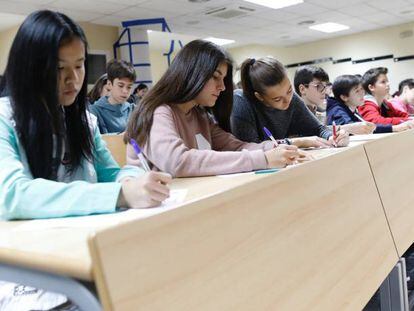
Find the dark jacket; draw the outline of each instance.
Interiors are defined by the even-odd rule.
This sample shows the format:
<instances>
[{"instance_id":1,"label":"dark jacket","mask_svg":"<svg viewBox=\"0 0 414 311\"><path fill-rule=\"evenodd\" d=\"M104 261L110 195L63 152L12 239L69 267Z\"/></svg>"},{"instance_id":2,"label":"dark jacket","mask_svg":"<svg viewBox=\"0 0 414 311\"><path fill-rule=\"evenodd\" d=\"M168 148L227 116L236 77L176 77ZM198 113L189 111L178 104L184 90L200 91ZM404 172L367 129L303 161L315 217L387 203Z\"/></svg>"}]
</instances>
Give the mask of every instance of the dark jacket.
<instances>
[{"instance_id":1,"label":"dark jacket","mask_svg":"<svg viewBox=\"0 0 414 311\"><path fill-rule=\"evenodd\" d=\"M359 115L358 111L352 112L344 103L337 100L335 98L329 97L327 103L327 125L331 125L334 120L337 125L343 125L356 122L361 122L357 115L361 118L363 117ZM392 126L388 124L382 125L384 124L377 124L374 133L387 133L392 132Z\"/></svg>"}]
</instances>

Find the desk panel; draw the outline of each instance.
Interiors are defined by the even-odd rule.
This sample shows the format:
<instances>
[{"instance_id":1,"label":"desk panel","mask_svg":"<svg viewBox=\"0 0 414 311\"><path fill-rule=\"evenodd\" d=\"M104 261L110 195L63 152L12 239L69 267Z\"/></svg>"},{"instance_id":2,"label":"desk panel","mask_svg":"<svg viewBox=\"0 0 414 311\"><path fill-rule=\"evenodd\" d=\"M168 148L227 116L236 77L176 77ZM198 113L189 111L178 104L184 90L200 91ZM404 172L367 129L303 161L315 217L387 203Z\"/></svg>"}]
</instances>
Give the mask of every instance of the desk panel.
<instances>
[{"instance_id":1,"label":"desk panel","mask_svg":"<svg viewBox=\"0 0 414 311\"><path fill-rule=\"evenodd\" d=\"M414 157L413 153L414 147L414 131L411 130L380 139L375 141L369 142L364 145L372 170L386 213L399 255L402 255L414 241Z\"/></svg>"},{"instance_id":2,"label":"desk panel","mask_svg":"<svg viewBox=\"0 0 414 311\"><path fill-rule=\"evenodd\" d=\"M100 295L106 310L341 310L361 310L390 271L398 259L363 147L356 146L338 154L276 173L157 216L98 232L90 241L95 277ZM358 195L362 184L364 188L364 195Z\"/></svg>"}]
</instances>

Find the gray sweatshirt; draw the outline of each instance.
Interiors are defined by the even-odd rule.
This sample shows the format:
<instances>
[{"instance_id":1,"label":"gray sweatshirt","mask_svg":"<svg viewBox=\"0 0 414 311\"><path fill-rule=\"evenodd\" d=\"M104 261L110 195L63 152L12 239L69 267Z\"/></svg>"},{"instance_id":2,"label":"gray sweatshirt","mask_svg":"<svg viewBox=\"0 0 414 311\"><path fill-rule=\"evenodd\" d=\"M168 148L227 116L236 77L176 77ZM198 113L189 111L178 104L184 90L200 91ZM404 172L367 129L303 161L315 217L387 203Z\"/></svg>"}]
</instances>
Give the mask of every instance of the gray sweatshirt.
<instances>
[{"instance_id":1,"label":"gray sweatshirt","mask_svg":"<svg viewBox=\"0 0 414 311\"><path fill-rule=\"evenodd\" d=\"M233 134L238 138L247 142L254 142L258 143L269 139L263 131L263 127L268 128L276 139L280 139L297 136L317 136L328 139L333 133L325 126L321 124L305 105L298 95L294 93L288 110L281 110L265 106L259 102L250 102L244 94L242 90L234 90L234 96L233 109L231 119L231 125Z\"/></svg>"}]
</instances>

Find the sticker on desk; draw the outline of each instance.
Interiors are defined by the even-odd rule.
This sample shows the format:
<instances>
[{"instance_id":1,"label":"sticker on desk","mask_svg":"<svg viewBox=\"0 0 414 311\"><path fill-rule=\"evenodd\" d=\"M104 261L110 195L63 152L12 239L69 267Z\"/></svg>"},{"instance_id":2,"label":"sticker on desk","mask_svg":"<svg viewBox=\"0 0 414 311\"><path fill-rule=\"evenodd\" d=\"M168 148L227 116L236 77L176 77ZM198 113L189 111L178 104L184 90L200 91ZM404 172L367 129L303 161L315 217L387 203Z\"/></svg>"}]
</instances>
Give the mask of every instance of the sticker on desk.
<instances>
[{"instance_id":1,"label":"sticker on desk","mask_svg":"<svg viewBox=\"0 0 414 311\"><path fill-rule=\"evenodd\" d=\"M178 189L170 191L170 197L163 202L159 207L139 209L128 209L121 212L106 214L100 214L84 216L65 217L61 218L39 219L27 221L21 225L14 228L13 230L20 231L24 231L41 230L57 228L93 228L108 227L132 220L147 218L167 211L178 207L182 205L188 192L188 189Z\"/></svg>"}]
</instances>

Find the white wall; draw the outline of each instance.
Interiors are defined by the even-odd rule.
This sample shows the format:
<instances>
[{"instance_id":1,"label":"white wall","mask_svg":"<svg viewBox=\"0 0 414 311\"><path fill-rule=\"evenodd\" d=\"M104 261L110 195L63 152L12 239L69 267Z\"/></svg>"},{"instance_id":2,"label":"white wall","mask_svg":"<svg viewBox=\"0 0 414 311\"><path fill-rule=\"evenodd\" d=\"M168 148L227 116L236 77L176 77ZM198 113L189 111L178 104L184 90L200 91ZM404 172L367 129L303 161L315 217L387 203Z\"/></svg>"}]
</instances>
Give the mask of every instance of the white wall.
<instances>
[{"instance_id":1,"label":"white wall","mask_svg":"<svg viewBox=\"0 0 414 311\"><path fill-rule=\"evenodd\" d=\"M151 69L153 84L157 82L161 77L168 67L168 58L162 54L169 52L171 47L171 40L175 40L173 53L171 55L171 62L180 49L178 41L180 39L183 45L197 38L196 37L184 35L165 32L153 31L148 34L149 42L150 59L151 65Z\"/></svg>"},{"instance_id":2,"label":"white wall","mask_svg":"<svg viewBox=\"0 0 414 311\"><path fill-rule=\"evenodd\" d=\"M246 57L253 57L257 58L270 55L281 61L284 65L289 64L302 62L325 57L331 57L334 59L341 59L350 57L353 59L360 59L391 54L395 57L410 55L414 55L414 36L402 39L398 35L403 31L414 29L414 22L402 25L385 28L380 30L372 31L331 39L323 40L311 43L282 48L278 48L270 46L256 45L252 45L230 49L229 50L235 61L239 66ZM395 91L400 81L405 78L414 77L414 60L399 62L394 62L392 58L387 60L370 62L359 64L353 64L349 62L338 64L334 64L330 62L317 64L327 71L332 82L338 75L345 74L362 74L371 67L386 66L389 70L389 77L391 84L391 92ZM290 78L293 78L296 67L288 70ZM239 77L238 73L234 81L238 81Z\"/></svg>"}]
</instances>

